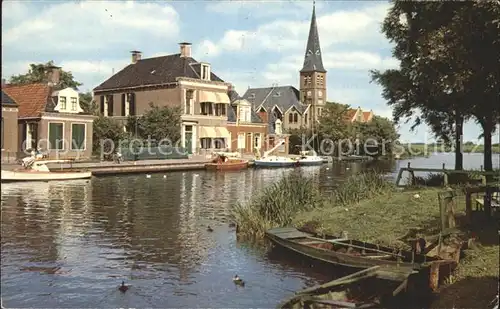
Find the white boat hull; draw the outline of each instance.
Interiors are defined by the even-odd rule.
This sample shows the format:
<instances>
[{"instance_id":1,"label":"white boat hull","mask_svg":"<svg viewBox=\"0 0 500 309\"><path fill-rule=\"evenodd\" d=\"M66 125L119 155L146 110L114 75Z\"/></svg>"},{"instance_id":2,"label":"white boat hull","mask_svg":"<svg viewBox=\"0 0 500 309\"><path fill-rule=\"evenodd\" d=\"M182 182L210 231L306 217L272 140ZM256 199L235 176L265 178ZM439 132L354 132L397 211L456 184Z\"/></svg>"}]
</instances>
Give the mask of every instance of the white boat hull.
<instances>
[{"instance_id":1,"label":"white boat hull","mask_svg":"<svg viewBox=\"0 0 500 309\"><path fill-rule=\"evenodd\" d=\"M92 177L92 173L90 171L80 172L44 172L28 170L26 171L9 171L1 170L1 182L27 181L49 181L66 180L87 179Z\"/></svg>"},{"instance_id":2,"label":"white boat hull","mask_svg":"<svg viewBox=\"0 0 500 309\"><path fill-rule=\"evenodd\" d=\"M297 161L289 158L284 157L280 157L273 156L260 159L254 160L254 165L257 167L292 167L297 166Z\"/></svg>"},{"instance_id":3,"label":"white boat hull","mask_svg":"<svg viewBox=\"0 0 500 309\"><path fill-rule=\"evenodd\" d=\"M324 163L324 159L322 157L316 156L307 156L309 157L301 158L298 161L300 166L314 166L321 165Z\"/></svg>"}]
</instances>

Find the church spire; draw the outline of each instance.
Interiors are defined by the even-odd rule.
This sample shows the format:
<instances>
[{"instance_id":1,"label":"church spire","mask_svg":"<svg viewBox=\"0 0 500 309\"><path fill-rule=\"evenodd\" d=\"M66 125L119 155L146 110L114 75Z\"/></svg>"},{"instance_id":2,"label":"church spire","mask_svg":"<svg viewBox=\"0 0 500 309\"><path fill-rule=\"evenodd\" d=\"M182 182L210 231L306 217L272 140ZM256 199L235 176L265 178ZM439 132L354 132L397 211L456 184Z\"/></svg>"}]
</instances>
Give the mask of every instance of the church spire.
<instances>
[{"instance_id":1,"label":"church spire","mask_svg":"<svg viewBox=\"0 0 500 309\"><path fill-rule=\"evenodd\" d=\"M313 9L308 39L306 49L303 67L300 72L326 72L323 65L320 46L317 24L316 19L315 8L315 4L313 1Z\"/></svg>"}]
</instances>

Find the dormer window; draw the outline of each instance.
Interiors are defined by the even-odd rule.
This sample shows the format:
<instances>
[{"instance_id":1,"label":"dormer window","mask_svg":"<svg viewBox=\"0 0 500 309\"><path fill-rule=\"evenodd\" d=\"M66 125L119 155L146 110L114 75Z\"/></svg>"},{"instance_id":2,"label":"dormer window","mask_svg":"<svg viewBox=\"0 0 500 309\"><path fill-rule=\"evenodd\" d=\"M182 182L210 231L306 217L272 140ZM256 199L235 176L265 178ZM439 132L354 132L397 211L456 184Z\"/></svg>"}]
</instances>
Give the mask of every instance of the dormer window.
<instances>
[{"instance_id":1,"label":"dormer window","mask_svg":"<svg viewBox=\"0 0 500 309\"><path fill-rule=\"evenodd\" d=\"M208 64L201 64L201 79L204 80L210 80L210 76L211 74L210 69L210 65Z\"/></svg>"},{"instance_id":2,"label":"dormer window","mask_svg":"<svg viewBox=\"0 0 500 309\"><path fill-rule=\"evenodd\" d=\"M249 97L249 98L254 99L255 97L255 93L251 93Z\"/></svg>"},{"instance_id":3,"label":"dormer window","mask_svg":"<svg viewBox=\"0 0 500 309\"><path fill-rule=\"evenodd\" d=\"M71 110L73 111L77 111L78 98L74 97L71 97Z\"/></svg>"},{"instance_id":4,"label":"dormer window","mask_svg":"<svg viewBox=\"0 0 500 309\"><path fill-rule=\"evenodd\" d=\"M60 98L59 96L59 110L66 110L67 105L66 98L61 96Z\"/></svg>"},{"instance_id":5,"label":"dormer window","mask_svg":"<svg viewBox=\"0 0 500 309\"><path fill-rule=\"evenodd\" d=\"M240 106L239 120L242 122L251 122L251 108L250 106L242 105L244 106Z\"/></svg>"},{"instance_id":6,"label":"dormer window","mask_svg":"<svg viewBox=\"0 0 500 309\"><path fill-rule=\"evenodd\" d=\"M275 97L280 97L281 95L281 93L279 92L277 92L275 93L274 94Z\"/></svg>"}]
</instances>

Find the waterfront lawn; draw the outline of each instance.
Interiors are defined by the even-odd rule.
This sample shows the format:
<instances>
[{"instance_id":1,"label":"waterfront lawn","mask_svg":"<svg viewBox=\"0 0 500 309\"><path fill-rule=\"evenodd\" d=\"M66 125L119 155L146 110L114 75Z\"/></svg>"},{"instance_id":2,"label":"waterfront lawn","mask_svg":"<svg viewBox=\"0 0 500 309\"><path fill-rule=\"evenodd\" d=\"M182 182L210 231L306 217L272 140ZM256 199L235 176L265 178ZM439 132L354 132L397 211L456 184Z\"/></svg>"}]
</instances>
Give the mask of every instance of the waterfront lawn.
<instances>
[{"instance_id":1,"label":"waterfront lawn","mask_svg":"<svg viewBox=\"0 0 500 309\"><path fill-rule=\"evenodd\" d=\"M340 235L343 231L347 231L349 238L375 243L399 247L407 247L406 243L400 240L411 230L418 230L421 236L429 236L439 233L440 221L438 193L444 189L425 189L419 190L406 191L388 190L385 194L379 195L371 199L366 199L354 204L337 207L329 205L311 212L301 212L294 219L294 224L299 227L304 225L315 226L317 232L336 235Z\"/></svg>"}]
</instances>

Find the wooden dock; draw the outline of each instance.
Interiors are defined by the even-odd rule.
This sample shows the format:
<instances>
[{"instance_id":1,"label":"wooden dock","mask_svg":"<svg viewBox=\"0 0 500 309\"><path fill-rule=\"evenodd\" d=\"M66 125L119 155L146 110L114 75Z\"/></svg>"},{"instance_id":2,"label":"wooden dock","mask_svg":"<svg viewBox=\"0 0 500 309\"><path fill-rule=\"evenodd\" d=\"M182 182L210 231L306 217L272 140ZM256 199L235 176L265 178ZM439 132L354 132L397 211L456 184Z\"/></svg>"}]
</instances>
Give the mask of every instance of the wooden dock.
<instances>
[{"instance_id":1,"label":"wooden dock","mask_svg":"<svg viewBox=\"0 0 500 309\"><path fill-rule=\"evenodd\" d=\"M410 185L415 184L415 172L439 173L443 175L443 186L447 186L449 183L449 176L454 174L457 175L466 175L475 174L479 176L483 185L487 185L487 177L489 176L494 177L496 181L500 181L500 176L498 171L469 170L462 170L446 169L444 163L441 169L437 168L417 168L411 167L411 163L408 161L408 166L404 168L400 168L398 175L396 179L396 186L403 187L407 185L401 184L401 180L404 172L408 172L410 176Z\"/></svg>"}]
</instances>

